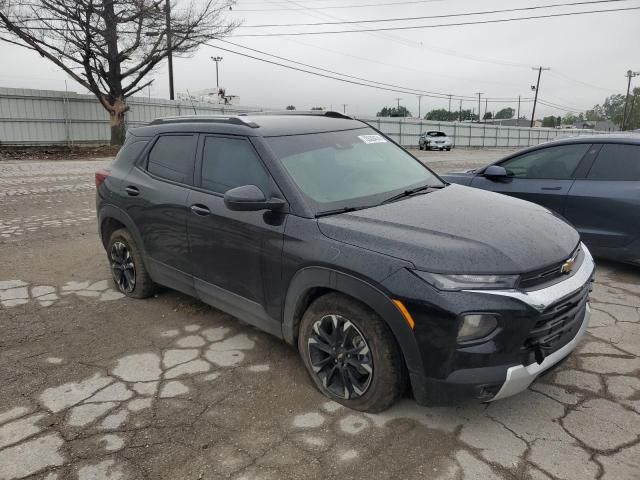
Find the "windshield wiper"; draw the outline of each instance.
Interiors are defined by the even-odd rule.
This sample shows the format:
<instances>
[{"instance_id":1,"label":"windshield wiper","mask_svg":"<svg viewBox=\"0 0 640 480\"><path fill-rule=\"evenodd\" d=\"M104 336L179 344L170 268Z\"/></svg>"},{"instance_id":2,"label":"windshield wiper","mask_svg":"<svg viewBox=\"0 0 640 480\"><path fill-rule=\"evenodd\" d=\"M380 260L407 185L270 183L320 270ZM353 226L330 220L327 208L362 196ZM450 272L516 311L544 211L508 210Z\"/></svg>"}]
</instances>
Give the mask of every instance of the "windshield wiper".
<instances>
[{"instance_id":1,"label":"windshield wiper","mask_svg":"<svg viewBox=\"0 0 640 480\"><path fill-rule=\"evenodd\" d=\"M352 211L360 210L368 207L341 207L341 208L329 210L318 212L315 216L316 218L331 215L343 213L354 212Z\"/></svg>"},{"instance_id":2,"label":"windshield wiper","mask_svg":"<svg viewBox=\"0 0 640 480\"><path fill-rule=\"evenodd\" d=\"M414 194L431 189L436 189L443 188L447 185L425 185L411 189L406 190L387 199L380 203L383 204L390 203L397 200L414 195Z\"/></svg>"}]
</instances>

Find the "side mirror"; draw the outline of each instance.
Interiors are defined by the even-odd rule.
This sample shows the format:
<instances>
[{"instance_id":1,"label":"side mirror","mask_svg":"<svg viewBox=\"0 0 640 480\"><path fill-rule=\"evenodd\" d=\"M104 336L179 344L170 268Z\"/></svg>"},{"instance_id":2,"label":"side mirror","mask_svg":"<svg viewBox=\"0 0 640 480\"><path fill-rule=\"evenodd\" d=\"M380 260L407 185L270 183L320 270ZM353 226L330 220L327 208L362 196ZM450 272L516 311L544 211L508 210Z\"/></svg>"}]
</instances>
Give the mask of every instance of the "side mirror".
<instances>
[{"instance_id":1,"label":"side mirror","mask_svg":"<svg viewBox=\"0 0 640 480\"><path fill-rule=\"evenodd\" d=\"M228 190L225 194L224 199L225 204L231 211L247 211L276 210L281 209L285 204L284 200L276 198L267 200L260 188L254 185L245 185Z\"/></svg>"},{"instance_id":2,"label":"side mirror","mask_svg":"<svg viewBox=\"0 0 640 480\"><path fill-rule=\"evenodd\" d=\"M498 180L507 178L508 174L505 168L501 166L496 165L492 165L487 167L484 172L484 176L489 177L487 178Z\"/></svg>"}]
</instances>

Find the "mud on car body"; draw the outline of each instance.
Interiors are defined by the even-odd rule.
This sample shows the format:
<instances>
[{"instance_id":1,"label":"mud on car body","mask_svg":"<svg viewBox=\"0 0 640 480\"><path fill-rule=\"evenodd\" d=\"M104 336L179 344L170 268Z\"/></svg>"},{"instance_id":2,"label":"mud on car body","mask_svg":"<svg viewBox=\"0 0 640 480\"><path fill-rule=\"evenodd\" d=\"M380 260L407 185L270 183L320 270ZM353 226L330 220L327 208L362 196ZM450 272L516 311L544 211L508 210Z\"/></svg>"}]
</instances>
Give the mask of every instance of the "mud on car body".
<instances>
[{"instance_id":1,"label":"mud on car body","mask_svg":"<svg viewBox=\"0 0 640 480\"><path fill-rule=\"evenodd\" d=\"M445 182L387 137L366 124L333 112L317 114L260 115L225 117L182 117L161 119L129 132L127 142L109 169L96 174L98 227L118 288L129 297L144 298L160 284L198 298L296 346L313 382L326 396L349 407L370 412L381 411L393 404L410 385L419 404L440 404L469 399L488 401L510 396L526 388L539 374L566 358L582 336L589 321L588 295L594 269L592 257L571 226L544 208L531 203Z\"/></svg>"}]
</instances>

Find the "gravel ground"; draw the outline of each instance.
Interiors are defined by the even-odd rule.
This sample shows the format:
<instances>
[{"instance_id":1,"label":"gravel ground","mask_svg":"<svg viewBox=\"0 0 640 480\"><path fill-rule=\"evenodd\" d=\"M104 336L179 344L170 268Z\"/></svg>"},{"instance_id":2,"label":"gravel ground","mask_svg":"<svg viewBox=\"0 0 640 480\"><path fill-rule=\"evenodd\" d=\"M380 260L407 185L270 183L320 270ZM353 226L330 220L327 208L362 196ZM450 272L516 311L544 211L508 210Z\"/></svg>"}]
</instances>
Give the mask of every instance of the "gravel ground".
<instances>
[{"instance_id":1,"label":"gravel ground","mask_svg":"<svg viewBox=\"0 0 640 480\"><path fill-rule=\"evenodd\" d=\"M471 404L441 408L422 408L407 398L385 413L365 416L328 401L314 389L293 349L225 314L178 293L166 291L146 301L126 299L112 289L105 255L96 236L92 174L104 161L13 162L0 162L0 480L19 478L44 480L209 479L384 479L585 479L638 480L640 473L640 269L600 262L592 298L593 318L587 336L567 362L516 397L490 404ZM424 161L439 171L477 166L505 155L506 151L419 152Z\"/></svg>"}]
</instances>

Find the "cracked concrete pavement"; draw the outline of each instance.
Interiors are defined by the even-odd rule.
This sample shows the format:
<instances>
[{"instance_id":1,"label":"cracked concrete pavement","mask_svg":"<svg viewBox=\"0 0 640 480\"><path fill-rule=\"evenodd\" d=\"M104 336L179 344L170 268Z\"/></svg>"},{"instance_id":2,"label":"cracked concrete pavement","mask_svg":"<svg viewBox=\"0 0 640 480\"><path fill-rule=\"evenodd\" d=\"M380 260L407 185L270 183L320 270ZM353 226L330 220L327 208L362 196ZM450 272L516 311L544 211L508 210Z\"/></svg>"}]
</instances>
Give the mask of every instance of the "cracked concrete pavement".
<instances>
[{"instance_id":1,"label":"cracked concrete pavement","mask_svg":"<svg viewBox=\"0 0 640 480\"><path fill-rule=\"evenodd\" d=\"M496 403L423 408L406 398L383 414L371 415L351 411L329 401L313 388L294 349L232 317L176 292L166 291L144 301L124 298L113 289L105 256L95 232L92 174L104 161L47 162L0 162L0 480L22 478L43 480L212 479L418 478L441 479L587 479L636 480L640 477L640 269L601 261L592 298L593 322L576 352L559 368L539 379L525 393ZM423 159L438 170L477 166L506 152L453 151L420 153Z\"/></svg>"}]
</instances>

